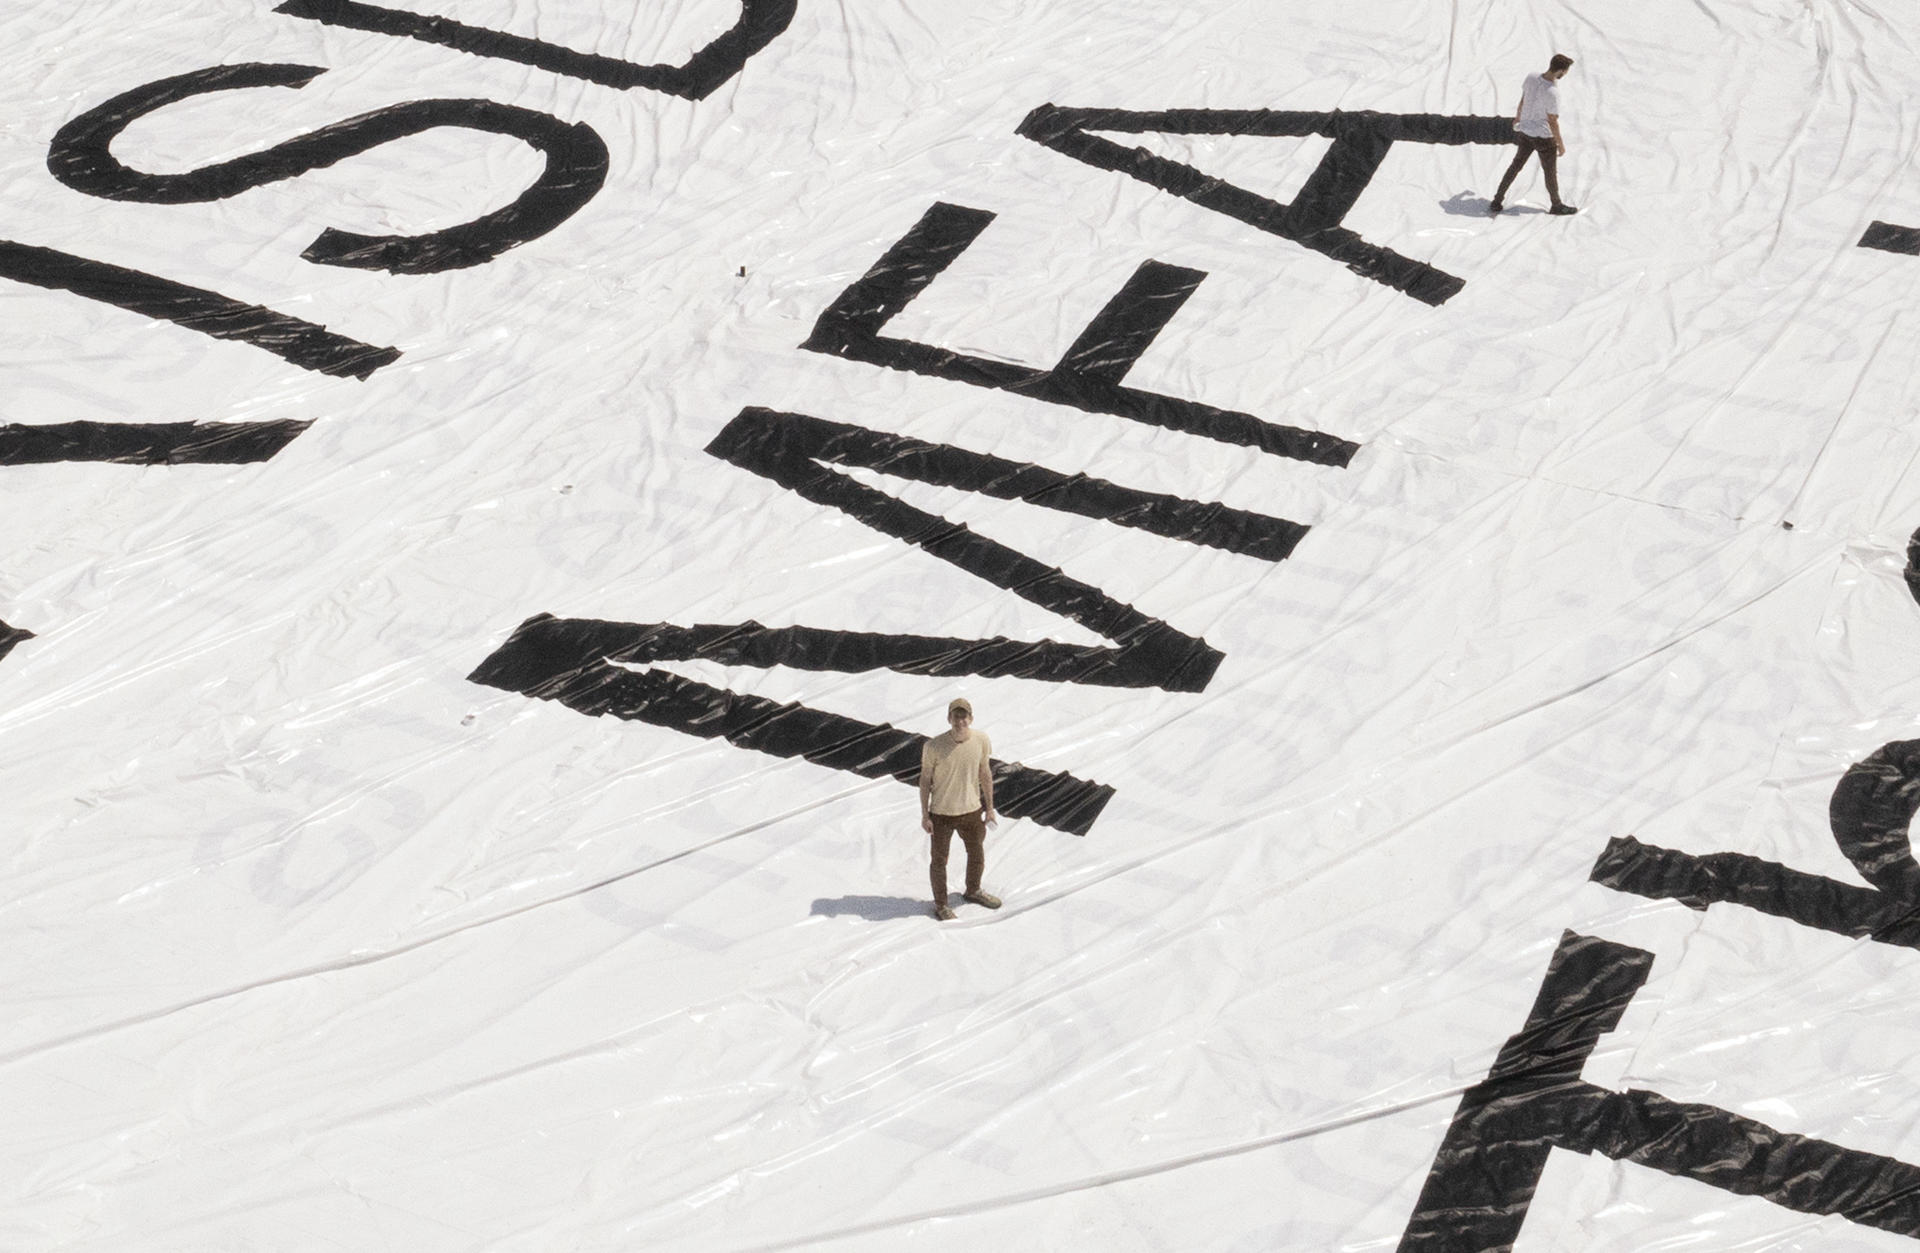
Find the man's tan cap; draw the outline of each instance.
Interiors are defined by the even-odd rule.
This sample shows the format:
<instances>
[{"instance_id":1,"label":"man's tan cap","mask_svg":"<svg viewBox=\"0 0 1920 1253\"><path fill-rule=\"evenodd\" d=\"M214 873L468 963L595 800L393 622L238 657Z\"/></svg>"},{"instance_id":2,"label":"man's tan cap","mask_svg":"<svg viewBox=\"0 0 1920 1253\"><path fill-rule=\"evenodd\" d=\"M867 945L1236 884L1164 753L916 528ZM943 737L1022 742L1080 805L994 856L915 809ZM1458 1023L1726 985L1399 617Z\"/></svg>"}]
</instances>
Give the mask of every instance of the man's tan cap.
<instances>
[{"instance_id":1,"label":"man's tan cap","mask_svg":"<svg viewBox=\"0 0 1920 1253\"><path fill-rule=\"evenodd\" d=\"M973 714L973 710L969 701L963 697L952 699L947 707L949 716L956 710L962 710L971 718Z\"/></svg>"}]
</instances>

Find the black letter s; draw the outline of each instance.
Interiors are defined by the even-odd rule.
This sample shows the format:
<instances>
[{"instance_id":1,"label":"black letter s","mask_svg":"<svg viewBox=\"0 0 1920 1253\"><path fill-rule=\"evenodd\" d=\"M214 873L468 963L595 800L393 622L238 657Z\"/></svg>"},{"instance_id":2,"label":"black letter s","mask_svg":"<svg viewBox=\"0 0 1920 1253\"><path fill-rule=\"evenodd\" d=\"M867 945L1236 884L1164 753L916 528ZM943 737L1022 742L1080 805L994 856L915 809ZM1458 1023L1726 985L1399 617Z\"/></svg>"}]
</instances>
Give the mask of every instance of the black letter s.
<instances>
[{"instance_id":1,"label":"black letter s","mask_svg":"<svg viewBox=\"0 0 1920 1253\"><path fill-rule=\"evenodd\" d=\"M169 204L210 202L333 164L396 139L447 125L517 137L546 156L546 168L534 184L508 205L465 224L416 236L369 236L326 228L301 255L313 263L421 274L474 266L549 232L585 205L604 184L609 156L601 137L584 123L568 124L544 113L477 99L416 100L359 115L256 153L179 174L150 174L128 168L110 154L111 141L130 123L161 107L209 92L261 86L302 87L325 70L309 66L251 63L208 68L152 82L117 96L62 126L51 143L47 166L56 179L78 192L110 199Z\"/></svg>"}]
</instances>

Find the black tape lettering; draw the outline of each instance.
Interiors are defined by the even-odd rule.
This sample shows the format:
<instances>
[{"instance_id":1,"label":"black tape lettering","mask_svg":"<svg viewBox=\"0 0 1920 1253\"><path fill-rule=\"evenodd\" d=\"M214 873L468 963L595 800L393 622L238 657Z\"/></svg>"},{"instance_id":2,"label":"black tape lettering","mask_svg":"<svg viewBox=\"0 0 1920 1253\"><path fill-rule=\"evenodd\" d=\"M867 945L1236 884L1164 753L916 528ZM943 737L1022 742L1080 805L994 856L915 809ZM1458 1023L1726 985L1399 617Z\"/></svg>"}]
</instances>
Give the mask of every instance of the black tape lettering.
<instances>
[{"instance_id":1,"label":"black tape lettering","mask_svg":"<svg viewBox=\"0 0 1920 1253\"><path fill-rule=\"evenodd\" d=\"M300 88L324 70L308 66L256 63L208 68L152 82L122 94L70 121L55 134L47 162L53 176L73 190L108 199L168 204L211 202L330 165L397 139L440 127L458 127L516 137L544 155L547 165L538 179L509 205L464 224L416 236L366 235L327 228L301 255L314 263L424 275L477 265L555 229L593 198L605 181L609 155L597 133L583 123L567 124L545 113L476 99L416 100L360 115L252 154L178 174L151 174L130 169L111 155L111 142L128 124L154 110L204 93L267 86Z\"/></svg>"},{"instance_id":2,"label":"black tape lettering","mask_svg":"<svg viewBox=\"0 0 1920 1253\"><path fill-rule=\"evenodd\" d=\"M1290 240L1343 264L1358 275L1437 307L1464 288L1464 280L1365 240L1341 225L1394 143L1513 145L1513 122L1507 118L1332 111L1326 112L1184 109L1145 112L1115 109L1068 108L1047 104L1034 109L1017 128L1020 135L1094 167L1123 174L1274 235ZM1293 202L1283 204L1178 162L1091 132L1323 137L1334 141Z\"/></svg>"},{"instance_id":3,"label":"black tape lettering","mask_svg":"<svg viewBox=\"0 0 1920 1253\"><path fill-rule=\"evenodd\" d=\"M1641 843L1630 836L1611 839L1591 872L1592 882L1651 899L1674 899L1699 910L1715 903L1733 903L1811 928L1920 950L1920 867L1914 860L1907 829L1920 806L1920 740L1891 742L1848 769L1833 792L1829 811L1830 827L1839 847L1872 887L1851 885L1749 855L1730 853L1695 855Z\"/></svg>"},{"instance_id":4,"label":"black tape lettering","mask_svg":"<svg viewBox=\"0 0 1920 1253\"><path fill-rule=\"evenodd\" d=\"M1070 619L1116 642L1115 648L1082 648L1053 644L1039 651L1011 641L928 641L889 646L894 659L921 653L930 645L945 655L967 655L1003 674L1021 671L999 667L1031 665L1034 676L1056 681L1196 692L1205 690L1223 657L1206 643L1008 547L860 483L822 463L863 466L922 481L971 488L1004 498L1020 496L1023 483L1037 489L1032 502L1092 517L1104 503L1131 510L1123 523L1165 533L1180 531L1226 540L1238 525L1259 515L1207 515L1215 506L1133 492L1096 480L1072 481L1053 472L801 415L747 407L706 447L709 453L768 479L817 504L837 509L874 530L911 544L1029 602ZM1265 518L1270 552L1290 547L1289 523Z\"/></svg>"},{"instance_id":5,"label":"black tape lettering","mask_svg":"<svg viewBox=\"0 0 1920 1253\"><path fill-rule=\"evenodd\" d=\"M1613 1030L1651 970L1652 954L1569 932L1564 932L1523 1029L1504 1044L1486 1078L1464 1093L1398 1247L1401 1253L1487 1253L1509 1249L1517 1238L1558 1132L1577 1124L1579 1112L1595 1116L1608 1095L1580 1078L1599 1037Z\"/></svg>"},{"instance_id":6,"label":"black tape lettering","mask_svg":"<svg viewBox=\"0 0 1920 1253\"><path fill-rule=\"evenodd\" d=\"M116 423L85 421L38 425L0 424L0 466L71 462L107 462L135 465L244 464L269 460L307 428L309 421L280 420L238 423Z\"/></svg>"},{"instance_id":7,"label":"black tape lettering","mask_svg":"<svg viewBox=\"0 0 1920 1253\"><path fill-rule=\"evenodd\" d=\"M333 376L353 377L363 380L401 356L399 349L376 347L327 331L324 327L208 291L133 270L50 249L0 240L0 277L49 289L62 290L217 338L242 342L277 356L298 367Z\"/></svg>"},{"instance_id":8,"label":"black tape lettering","mask_svg":"<svg viewBox=\"0 0 1920 1253\"><path fill-rule=\"evenodd\" d=\"M1148 260L1086 328L1055 367L1046 370L966 355L908 340L881 336L881 330L969 247L995 216L990 212L937 202L864 276L844 291L821 315L801 348L878 366L1026 395L1038 400L1111 415L1318 464L1344 467L1358 450L1357 444L1319 432L1266 422L1253 416L1124 386L1125 375L1206 274Z\"/></svg>"},{"instance_id":9,"label":"black tape lettering","mask_svg":"<svg viewBox=\"0 0 1920 1253\"><path fill-rule=\"evenodd\" d=\"M1904 581L1917 604L1920 604L1920 530L1916 530L1910 538L1907 549L1907 564L1903 572Z\"/></svg>"},{"instance_id":10,"label":"black tape lettering","mask_svg":"<svg viewBox=\"0 0 1920 1253\"><path fill-rule=\"evenodd\" d=\"M646 88L694 100L702 99L741 71L746 62L786 30L795 15L796 0L742 0L741 20L680 65L640 65L618 59L580 52L549 43L467 25L442 17L421 15L352 0L288 0L273 11L287 16L441 45L469 54L505 60L618 89Z\"/></svg>"},{"instance_id":11,"label":"black tape lettering","mask_svg":"<svg viewBox=\"0 0 1920 1253\"><path fill-rule=\"evenodd\" d=\"M805 707L719 689L657 669L632 671L614 663L647 652L643 637L653 628L580 620L559 620L543 614L528 620L469 676L470 681L560 703L583 714L644 722L702 738L723 738L734 746L783 758L801 758L818 765L871 778L891 777L917 785L923 736ZM1000 812L1076 835L1086 835L1114 792L1110 786L994 760L995 798Z\"/></svg>"},{"instance_id":12,"label":"black tape lettering","mask_svg":"<svg viewBox=\"0 0 1920 1253\"><path fill-rule=\"evenodd\" d=\"M1205 643L1030 558L849 478L829 465L861 466L902 478L1013 499L1273 561L1284 560L1307 529L1299 524L1207 503L1127 489L1108 482L802 415L748 407L722 430L707 451L1105 635L1116 647L853 632L799 626L638 624L535 616L468 677L474 682L557 701L590 715L609 713L863 775L917 782L921 735L705 686L654 668L638 672L624 667L695 659L721 664L853 673L884 669L922 676L1018 676L1042 681L1203 691L1223 658ZM995 762L996 796L1001 811L1084 836L1114 789L1066 776Z\"/></svg>"},{"instance_id":13,"label":"black tape lettering","mask_svg":"<svg viewBox=\"0 0 1920 1253\"><path fill-rule=\"evenodd\" d=\"M1051 373L1057 386L1089 388L1117 386L1204 279L1204 273L1149 260L1141 265L1120 291L1083 330Z\"/></svg>"},{"instance_id":14,"label":"black tape lettering","mask_svg":"<svg viewBox=\"0 0 1920 1253\"><path fill-rule=\"evenodd\" d=\"M1487 1077L1464 1093L1400 1242L1399 1253L1507 1253L1519 1235L1548 1157L1554 1148L1636 1163L1741 1195L1757 1196L1798 1213L1840 1216L1852 1222L1909 1237L1920 1237L1920 1168L1898 1160L1788 1133L1710 1105L1676 1103L1647 1091L1614 1092L1583 1081L1582 1071L1601 1035L1613 1031L1651 969L1653 954L1566 931L1561 938L1526 1024L1502 1049Z\"/></svg>"},{"instance_id":15,"label":"black tape lettering","mask_svg":"<svg viewBox=\"0 0 1920 1253\"><path fill-rule=\"evenodd\" d=\"M1920 229L1876 221L1867 228L1857 246L1909 255L1920 255Z\"/></svg>"},{"instance_id":16,"label":"black tape lettering","mask_svg":"<svg viewBox=\"0 0 1920 1253\"><path fill-rule=\"evenodd\" d=\"M4 659L17 644L34 637L34 633L25 629L10 626L4 622L0 622L0 660Z\"/></svg>"}]
</instances>

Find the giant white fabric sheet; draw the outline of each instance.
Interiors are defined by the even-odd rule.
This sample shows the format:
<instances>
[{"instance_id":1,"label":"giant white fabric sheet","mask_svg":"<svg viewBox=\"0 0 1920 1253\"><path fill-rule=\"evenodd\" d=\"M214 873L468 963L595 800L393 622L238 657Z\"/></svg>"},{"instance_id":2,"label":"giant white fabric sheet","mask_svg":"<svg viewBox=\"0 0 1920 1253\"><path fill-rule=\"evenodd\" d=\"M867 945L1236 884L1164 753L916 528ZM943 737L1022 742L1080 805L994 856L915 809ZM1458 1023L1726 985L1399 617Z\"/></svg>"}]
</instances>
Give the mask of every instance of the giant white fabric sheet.
<instances>
[{"instance_id":1,"label":"giant white fabric sheet","mask_svg":"<svg viewBox=\"0 0 1920 1253\"><path fill-rule=\"evenodd\" d=\"M1609 841L1754 857L1863 889L1827 824L1835 786L1882 745L1920 738L1920 609L1902 576L1920 508L1915 392L1920 258L1858 243L1872 223L1920 224L1914 13L1842 0L1605 4L814 0L704 99L607 86L497 57L276 12L272 0L14 0L0 18L0 238L212 290L402 355L360 380L67 291L0 277L0 424L311 422L267 461L159 466L72 459L0 466L0 621L27 632L0 661L0 1247L23 1250L1394 1249L1403 1239L1456 1110L1525 1021L1566 931L1652 954L1650 974L1580 1074L1894 1161L1920 1162L1920 952L1723 902L1698 909L1592 881ZM931 735L963 693L1003 759L1115 789L1084 837L1010 817L990 836L987 884L1007 905L934 923L912 788L468 680L529 616L1102 644L1098 633L703 450L747 406L814 417L1308 525L1286 560L1246 556L1023 502L851 468L845 475L1061 570L1224 654L1204 691L686 661L656 667L705 685ZM1531 167L1497 219L1483 213L1509 148L1395 142L1342 227L1465 283L1433 305L1299 243L1019 134L1037 106L1505 117L1552 51L1568 52L1561 179L1579 215L1554 219ZM80 193L48 170L55 133L126 90L214 65L320 66L309 86L208 92L132 121L111 149L131 169L178 174L413 99L489 100L589 126L607 146L606 185L561 224L476 266L412 275L303 261L321 229L415 236L498 210L538 177L543 158L517 138L443 126L223 199L153 204ZM1205 273L1125 385L1355 441L1350 465L1315 464L1035 397L802 349L821 314L939 202L995 218L885 333L985 360L1050 367L1144 261ZM1606 1155L1551 1153L1515 1249L1907 1249L1913 1236ZM396 0L395 6L638 64L676 63L740 19L739 0ZM1302 194L1327 137L1109 135L1282 204Z\"/></svg>"}]
</instances>

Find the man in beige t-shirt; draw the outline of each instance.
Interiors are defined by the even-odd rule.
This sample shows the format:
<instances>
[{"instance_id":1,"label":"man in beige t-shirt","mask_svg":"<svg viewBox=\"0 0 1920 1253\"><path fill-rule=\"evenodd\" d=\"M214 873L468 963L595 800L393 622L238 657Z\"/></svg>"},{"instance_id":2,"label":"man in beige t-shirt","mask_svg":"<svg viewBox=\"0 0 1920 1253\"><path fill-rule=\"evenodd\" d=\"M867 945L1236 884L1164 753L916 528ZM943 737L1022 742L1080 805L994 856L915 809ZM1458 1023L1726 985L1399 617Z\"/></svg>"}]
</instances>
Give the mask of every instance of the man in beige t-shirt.
<instances>
[{"instance_id":1,"label":"man in beige t-shirt","mask_svg":"<svg viewBox=\"0 0 1920 1253\"><path fill-rule=\"evenodd\" d=\"M956 917L948 902L947 862L952 836L958 832L967 854L965 899L996 910L1003 902L981 889L986 826L997 825L990 768L991 742L985 733L972 730L972 708L965 698L955 698L948 706L949 731L927 740L923 746L919 784L922 827L932 837L930 874L935 917L945 922Z\"/></svg>"}]
</instances>

